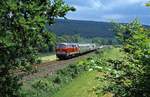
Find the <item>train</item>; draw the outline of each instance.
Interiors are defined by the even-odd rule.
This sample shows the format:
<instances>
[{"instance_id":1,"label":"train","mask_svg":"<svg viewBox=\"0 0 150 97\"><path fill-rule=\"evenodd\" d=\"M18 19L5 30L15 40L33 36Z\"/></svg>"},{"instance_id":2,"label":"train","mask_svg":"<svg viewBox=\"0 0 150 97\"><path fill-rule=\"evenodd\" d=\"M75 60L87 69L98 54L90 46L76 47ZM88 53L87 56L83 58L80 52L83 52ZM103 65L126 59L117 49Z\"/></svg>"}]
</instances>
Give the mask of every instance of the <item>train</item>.
<instances>
[{"instance_id":1,"label":"train","mask_svg":"<svg viewBox=\"0 0 150 97\"><path fill-rule=\"evenodd\" d=\"M67 59L72 57L77 56L81 54L93 51L97 49L96 44L91 44L93 43L89 44L85 44L73 43L60 43L56 45L56 54L57 58L62 59Z\"/></svg>"}]
</instances>

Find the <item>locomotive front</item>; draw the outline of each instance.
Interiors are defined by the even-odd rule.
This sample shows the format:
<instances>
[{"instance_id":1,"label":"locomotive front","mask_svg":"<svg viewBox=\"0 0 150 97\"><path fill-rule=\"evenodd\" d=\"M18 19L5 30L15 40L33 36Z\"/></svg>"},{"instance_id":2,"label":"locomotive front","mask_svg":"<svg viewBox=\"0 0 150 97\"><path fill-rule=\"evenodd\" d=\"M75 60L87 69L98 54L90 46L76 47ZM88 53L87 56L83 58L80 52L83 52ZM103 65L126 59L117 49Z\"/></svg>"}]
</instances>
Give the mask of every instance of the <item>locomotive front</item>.
<instances>
[{"instance_id":1,"label":"locomotive front","mask_svg":"<svg viewBox=\"0 0 150 97\"><path fill-rule=\"evenodd\" d=\"M59 43L61 44L57 44L56 49L56 56L60 59L64 59L69 58L78 54L79 54L79 47L77 43Z\"/></svg>"}]
</instances>

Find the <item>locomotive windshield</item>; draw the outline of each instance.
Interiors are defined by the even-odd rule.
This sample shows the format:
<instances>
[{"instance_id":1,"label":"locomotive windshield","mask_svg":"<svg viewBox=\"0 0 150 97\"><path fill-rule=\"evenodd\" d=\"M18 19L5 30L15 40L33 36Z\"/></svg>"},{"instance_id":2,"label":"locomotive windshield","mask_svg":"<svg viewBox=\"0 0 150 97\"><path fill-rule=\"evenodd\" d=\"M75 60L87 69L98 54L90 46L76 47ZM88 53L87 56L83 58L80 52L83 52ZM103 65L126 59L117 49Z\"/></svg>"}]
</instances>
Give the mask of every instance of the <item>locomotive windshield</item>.
<instances>
[{"instance_id":1,"label":"locomotive windshield","mask_svg":"<svg viewBox=\"0 0 150 97\"><path fill-rule=\"evenodd\" d=\"M59 44L58 43L57 48L65 48L67 46L63 44Z\"/></svg>"}]
</instances>

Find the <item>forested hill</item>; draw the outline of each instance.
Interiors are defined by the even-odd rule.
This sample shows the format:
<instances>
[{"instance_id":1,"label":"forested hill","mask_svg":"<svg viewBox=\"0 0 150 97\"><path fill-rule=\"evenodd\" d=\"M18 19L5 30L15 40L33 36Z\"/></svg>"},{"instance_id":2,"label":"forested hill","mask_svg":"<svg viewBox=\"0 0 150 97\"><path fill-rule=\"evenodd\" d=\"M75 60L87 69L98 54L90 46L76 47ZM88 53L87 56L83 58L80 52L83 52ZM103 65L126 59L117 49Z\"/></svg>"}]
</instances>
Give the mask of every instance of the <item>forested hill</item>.
<instances>
[{"instance_id":1,"label":"forested hill","mask_svg":"<svg viewBox=\"0 0 150 97\"><path fill-rule=\"evenodd\" d=\"M59 19L58 21L57 19L55 24L50 26L49 29L49 30L54 32L58 35L71 35L78 34L82 36L80 37L97 37L110 38L114 37L114 33L112 31L112 27L111 23L103 22L98 22L88 21L72 20L67 20Z\"/></svg>"}]
</instances>

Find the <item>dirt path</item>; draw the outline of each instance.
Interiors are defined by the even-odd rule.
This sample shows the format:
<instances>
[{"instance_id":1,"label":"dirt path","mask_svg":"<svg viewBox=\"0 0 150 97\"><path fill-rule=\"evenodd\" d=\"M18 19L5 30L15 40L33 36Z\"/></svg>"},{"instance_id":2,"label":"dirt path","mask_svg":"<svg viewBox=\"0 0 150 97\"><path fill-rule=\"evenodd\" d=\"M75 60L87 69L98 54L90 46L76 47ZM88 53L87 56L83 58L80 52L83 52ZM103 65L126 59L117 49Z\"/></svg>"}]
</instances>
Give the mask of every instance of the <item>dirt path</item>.
<instances>
[{"instance_id":1,"label":"dirt path","mask_svg":"<svg viewBox=\"0 0 150 97\"><path fill-rule=\"evenodd\" d=\"M89 57L96 52L90 52L92 53L85 54L81 56L66 60L54 61L44 63L34 66L36 68L37 72L33 73L23 77L23 80L27 80L25 81L31 80L37 78L45 77L51 75L57 71L64 68L70 64L72 64L80 60L85 59Z\"/></svg>"}]
</instances>

